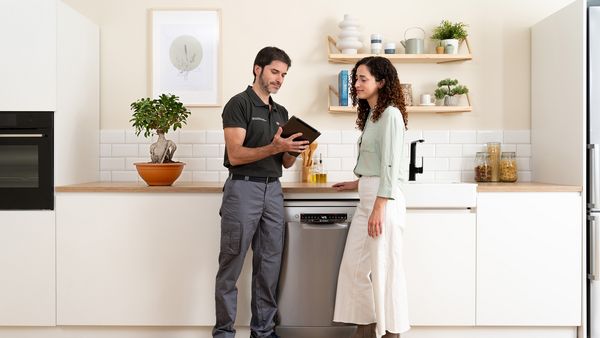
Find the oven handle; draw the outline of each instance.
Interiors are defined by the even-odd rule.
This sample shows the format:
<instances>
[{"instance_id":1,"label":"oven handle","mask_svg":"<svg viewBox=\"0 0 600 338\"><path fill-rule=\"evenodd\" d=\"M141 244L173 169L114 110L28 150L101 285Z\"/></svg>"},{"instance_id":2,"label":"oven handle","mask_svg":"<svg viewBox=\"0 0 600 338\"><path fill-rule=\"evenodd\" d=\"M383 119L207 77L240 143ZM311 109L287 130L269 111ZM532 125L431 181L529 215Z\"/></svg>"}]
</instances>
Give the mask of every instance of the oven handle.
<instances>
[{"instance_id":1,"label":"oven handle","mask_svg":"<svg viewBox=\"0 0 600 338\"><path fill-rule=\"evenodd\" d=\"M43 134L0 134L0 138L42 138L46 136Z\"/></svg>"}]
</instances>

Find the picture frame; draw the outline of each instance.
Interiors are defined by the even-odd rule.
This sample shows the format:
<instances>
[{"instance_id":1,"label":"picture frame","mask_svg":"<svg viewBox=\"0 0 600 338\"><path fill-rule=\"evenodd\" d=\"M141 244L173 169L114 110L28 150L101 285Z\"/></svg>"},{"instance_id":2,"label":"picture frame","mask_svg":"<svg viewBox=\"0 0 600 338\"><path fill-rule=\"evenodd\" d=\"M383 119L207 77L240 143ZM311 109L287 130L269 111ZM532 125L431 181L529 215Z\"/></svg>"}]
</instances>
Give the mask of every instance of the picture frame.
<instances>
[{"instance_id":1,"label":"picture frame","mask_svg":"<svg viewBox=\"0 0 600 338\"><path fill-rule=\"evenodd\" d=\"M178 96L183 104L188 107L221 107L221 11L217 9L198 9L192 8L174 9L148 9L148 16L148 93L150 97L156 98L161 94L172 94Z\"/></svg>"}]
</instances>

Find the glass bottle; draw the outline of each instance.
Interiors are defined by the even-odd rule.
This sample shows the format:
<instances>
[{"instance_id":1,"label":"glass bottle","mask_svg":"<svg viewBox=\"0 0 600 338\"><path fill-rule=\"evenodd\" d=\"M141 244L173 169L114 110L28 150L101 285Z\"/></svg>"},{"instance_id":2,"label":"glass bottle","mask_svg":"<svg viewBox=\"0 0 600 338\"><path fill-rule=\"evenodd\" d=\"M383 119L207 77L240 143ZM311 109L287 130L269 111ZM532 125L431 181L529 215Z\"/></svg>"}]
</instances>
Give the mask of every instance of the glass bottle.
<instances>
[{"instance_id":1,"label":"glass bottle","mask_svg":"<svg viewBox=\"0 0 600 338\"><path fill-rule=\"evenodd\" d=\"M322 160L322 155L320 152L319 157L319 161L317 179L317 183L326 183L327 181L327 174L324 168Z\"/></svg>"},{"instance_id":2,"label":"glass bottle","mask_svg":"<svg viewBox=\"0 0 600 338\"><path fill-rule=\"evenodd\" d=\"M518 178L517 171L517 165L516 161L515 152L502 152L500 161L499 166L499 178L501 182L516 182Z\"/></svg>"},{"instance_id":3,"label":"glass bottle","mask_svg":"<svg viewBox=\"0 0 600 338\"><path fill-rule=\"evenodd\" d=\"M318 181L319 168L316 155L315 156L312 163L313 163L311 170L310 181L312 183L317 183Z\"/></svg>"},{"instance_id":4,"label":"glass bottle","mask_svg":"<svg viewBox=\"0 0 600 338\"><path fill-rule=\"evenodd\" d=\"M476 155L474 172L475 174L475 182L491 182L492 170L489 159L489 154L486 152L477 152Z\"/></svg>"},{"instance_id":5,"label":"glass bottle","mask_svg":"<svg viewBox=\"0 0 600 338\"><path fill-rule=\"evenodd\" d=\"M498 173L500 156L500 142L487 142L487 151L489 155L489 163L491 167L491 182L499 182L499 177Z\"/></svg>"}]
</instances>

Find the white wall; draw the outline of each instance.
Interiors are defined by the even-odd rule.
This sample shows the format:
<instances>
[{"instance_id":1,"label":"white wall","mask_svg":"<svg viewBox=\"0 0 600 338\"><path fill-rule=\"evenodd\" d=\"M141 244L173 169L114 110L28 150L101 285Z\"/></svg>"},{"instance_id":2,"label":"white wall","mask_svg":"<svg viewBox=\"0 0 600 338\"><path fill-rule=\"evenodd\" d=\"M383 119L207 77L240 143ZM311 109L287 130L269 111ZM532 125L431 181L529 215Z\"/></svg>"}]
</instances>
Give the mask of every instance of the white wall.
<instances>
[{"instance_id":1,"label":"white wall","mask_svg":"<svg viewBox=\"0 0 600 338\"><path fill-rule=\"evenodd\" d=\"M68 4L95 20L101 28L101 129L122 129L130 127L129 104L138 98L146 96L147 42L147 8L218 8L222 9L223 73L223 102L252 82L251 68L256 52L265 45L276 45L287 51L293 64L285 83L275 99L285 105L291 113L300 115L316 124L321 129L353 128L354 117L350 115L334 115L327 112L327 84L334 84L336 74L344 66L328 64L326 50L326 36L339 33L338 23L346 12L358 17L362 26L363 39L366 43L370 33L378 32L399 44L407 27L422 26L430 36L431 29L443 19L469 23L470 40L474 61L453 65L403 64L398 65L401 81L412 83L414 95L432 91L437 81L446 77L456 77L470 88L474 112L452 115L414 114L409 117L409 128L426 129L530 129L530 26L571 2L571 0L488 1L462 0L382 1L373 5L359 0L331 1L308 0L299 2L267 0L248 1L236 0L225 1L209 0L200 2L191 0L65 0ZM187 129L221 129L221 108L193 108ZM433 49L430 39L426 44Z\"/></svg>"}]
</instances>

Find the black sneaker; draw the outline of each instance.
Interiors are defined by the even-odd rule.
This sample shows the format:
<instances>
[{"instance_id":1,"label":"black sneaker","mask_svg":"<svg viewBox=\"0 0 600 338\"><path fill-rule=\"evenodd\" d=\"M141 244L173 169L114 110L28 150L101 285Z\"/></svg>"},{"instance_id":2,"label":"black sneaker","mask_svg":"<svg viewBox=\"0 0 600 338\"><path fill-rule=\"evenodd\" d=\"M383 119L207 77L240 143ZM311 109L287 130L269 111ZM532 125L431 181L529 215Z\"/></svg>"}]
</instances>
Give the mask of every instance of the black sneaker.
<instances>
[{"instance_id":1,"label":"black sneaker","mask_svg":"<svg viewBox=\"0 0 600 338\"><path fill-rule=\"evenodd\" d=\"M274 332L273 331L270 335L265 337L266 338L280 338L280 336L279 336ZM255 333L251 333L251 334L250 338L258 338L253 334Z\"/></svg>"}]
</instances>

